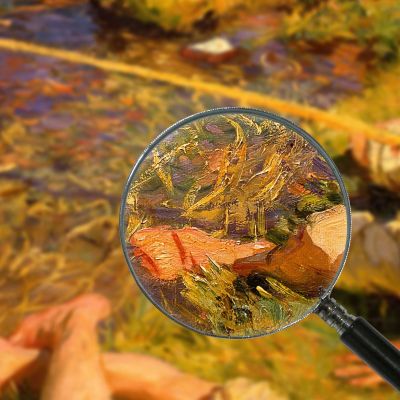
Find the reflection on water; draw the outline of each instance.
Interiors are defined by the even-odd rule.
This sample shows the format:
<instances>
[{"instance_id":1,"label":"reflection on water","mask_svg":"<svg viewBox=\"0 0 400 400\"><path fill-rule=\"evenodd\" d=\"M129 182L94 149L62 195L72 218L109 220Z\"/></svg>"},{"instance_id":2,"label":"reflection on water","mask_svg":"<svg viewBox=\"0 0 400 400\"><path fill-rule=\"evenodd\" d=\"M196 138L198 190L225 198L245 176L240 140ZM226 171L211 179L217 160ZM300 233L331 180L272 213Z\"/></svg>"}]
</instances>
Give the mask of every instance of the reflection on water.
<instances>
[{"instance_id":1,"label":"reflection on water","mask_svg":"<svg viewBox=\"0 0 400 400\"><path fill-rule=\"evenodd\" d=\"M266 93L277 97L304 102L323 108L328 108L346 94L359 92L362 87L366 70L365 63L359 60L360 51L354 46L347 44L339 44L322 48L305 47L301 44L295 46L279 39L270 39L275 29L272 24L259 25L246 18L239 19L232 27L223 21L216 30L200 30L191 35L165 34L156 27L138 22L124 16L112 15L95 4L83 2L75 2L71 4L45 6L41 5L39 9L31 8L27 9L19 3L13 10L3 15L2 20L9 23L0 24L0 36L36 42L46 45L88 52L99 57L111 57L133 64L138 64L154 69L176 71L185 76L192 76L207 81L214 81ZM234 47L240 50L234 58L216 65L183 57L180 52L183 47L214 36L223 37L230 41Z\"/></svg>"}]
</instances>

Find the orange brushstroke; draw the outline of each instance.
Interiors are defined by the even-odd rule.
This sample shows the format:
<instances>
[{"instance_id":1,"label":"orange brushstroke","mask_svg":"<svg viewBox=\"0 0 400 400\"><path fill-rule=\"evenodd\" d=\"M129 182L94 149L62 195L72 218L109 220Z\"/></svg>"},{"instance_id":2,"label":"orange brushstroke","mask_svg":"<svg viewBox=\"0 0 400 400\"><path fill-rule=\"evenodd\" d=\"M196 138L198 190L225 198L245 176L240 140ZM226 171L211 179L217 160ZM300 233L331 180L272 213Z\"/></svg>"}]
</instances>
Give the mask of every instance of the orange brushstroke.
<instances>
[{"instance_id":1,"label":"orange brushstroke","mask_svg":"<svg viewBox=\"0 0 400 400\"><path fill-rule=\"evenodd\" d=\"M259 253L264 253L269 251L275 247L274 244L264 240L242 244L232 240L222 239L217 239L200 230L200 229L188 227L180 229L171 229L164 227L157 227L155 228L145 228L133 234L130 240L135 249L134 255L140 259L142 266L146 268L153 276L165 280L172 280L178 277L183 270L194 271L199 271L200 266L207 267L209 264L209 257L219 263L226 265L232 265L237 259L249 257Z\"/></svg>"}]
</instances>

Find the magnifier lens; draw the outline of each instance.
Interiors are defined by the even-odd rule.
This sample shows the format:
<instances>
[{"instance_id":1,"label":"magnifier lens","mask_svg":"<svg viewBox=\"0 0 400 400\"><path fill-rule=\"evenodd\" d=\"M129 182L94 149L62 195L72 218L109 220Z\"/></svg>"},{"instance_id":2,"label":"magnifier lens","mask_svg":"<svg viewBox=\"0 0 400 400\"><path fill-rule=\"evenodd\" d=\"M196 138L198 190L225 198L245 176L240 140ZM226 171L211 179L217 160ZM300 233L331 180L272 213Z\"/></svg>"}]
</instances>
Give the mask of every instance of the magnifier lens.
<instances>
[{"instance_id":1,"label":"magnifier lens","mask_svg":"<svg viewBox=\"0 0 400 400\"><path fill-rule=\"evenodd\" d=\"M349 205L343 183L333 163L319 145L306 133L286 120L263 111L240 109L220 109L194 115L170 127L152 143L135 166L128 181L121 211L121 233L125 254L132 272L139 285L153 303L174 320L201 333L225 337L251 337L276 332L300 320L314 310L321 298L331 290L343 265L349 242Z\"/></svg>"}]
</instances>

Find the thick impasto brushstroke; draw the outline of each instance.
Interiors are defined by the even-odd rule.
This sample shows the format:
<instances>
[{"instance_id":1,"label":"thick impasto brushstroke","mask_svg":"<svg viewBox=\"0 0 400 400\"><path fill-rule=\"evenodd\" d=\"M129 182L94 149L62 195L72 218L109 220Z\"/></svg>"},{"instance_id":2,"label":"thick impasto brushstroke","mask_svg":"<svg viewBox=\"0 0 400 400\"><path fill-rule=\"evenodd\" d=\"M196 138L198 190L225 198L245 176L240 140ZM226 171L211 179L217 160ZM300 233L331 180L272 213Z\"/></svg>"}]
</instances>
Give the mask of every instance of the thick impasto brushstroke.
<instances>
[{"instance_id":1,"label":"thick impasto brushstroke","mask_svg":"<svg viewBox=\"0 0 400 400\"><path fill-rule=\"evenodd\" d=\"M321 154L304 138L280 123L250 114L234 113L202 117L177 129L158 144L140 166L129 188L125 212L126 217L125 238L136 275L150 296L160 307L183 323L208 333L226 336L248 336L271 332L297 320L315 304L334 278L340 266L346 244L347 218L340 187L331 168Z\"/></svg>"}]
</instances>

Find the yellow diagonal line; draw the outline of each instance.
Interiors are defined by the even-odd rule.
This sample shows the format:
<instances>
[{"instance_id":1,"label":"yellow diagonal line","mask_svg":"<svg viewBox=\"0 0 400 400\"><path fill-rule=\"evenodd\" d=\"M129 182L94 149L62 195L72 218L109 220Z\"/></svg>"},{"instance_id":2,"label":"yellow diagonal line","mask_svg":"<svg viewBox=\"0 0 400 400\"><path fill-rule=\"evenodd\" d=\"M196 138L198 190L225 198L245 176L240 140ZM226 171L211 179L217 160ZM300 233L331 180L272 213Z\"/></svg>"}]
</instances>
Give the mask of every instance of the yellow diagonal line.
<instances>
[{"instance_id":1,"label":"yellow diagonal line","mask_svg":"<svg viewBox=\"0 0 400 400\"><path fill-rule=\"evenodd\" d=\"M393 133L369 125L355 118L343 115L338 115L332 112L324 111L313 107L279 99L259 93L240 89L232 86L228 87L221 84L205 82L199 79L186 77L173 73L154 70L136 65L131 65L121 62L102 59L72 51L54 48L12 39L0 38L0 48L17 52L23 52L60 59L68 62L89 65L103 70L131 75L150 80L165 82L177 86L196 90L202 92L234 99L241 105L265 108L279 113L316 121L336 130L341 131L349 135L363 135L378 142L393 145L400 145L400 136Z\"/></svg>"}]
</instances>

